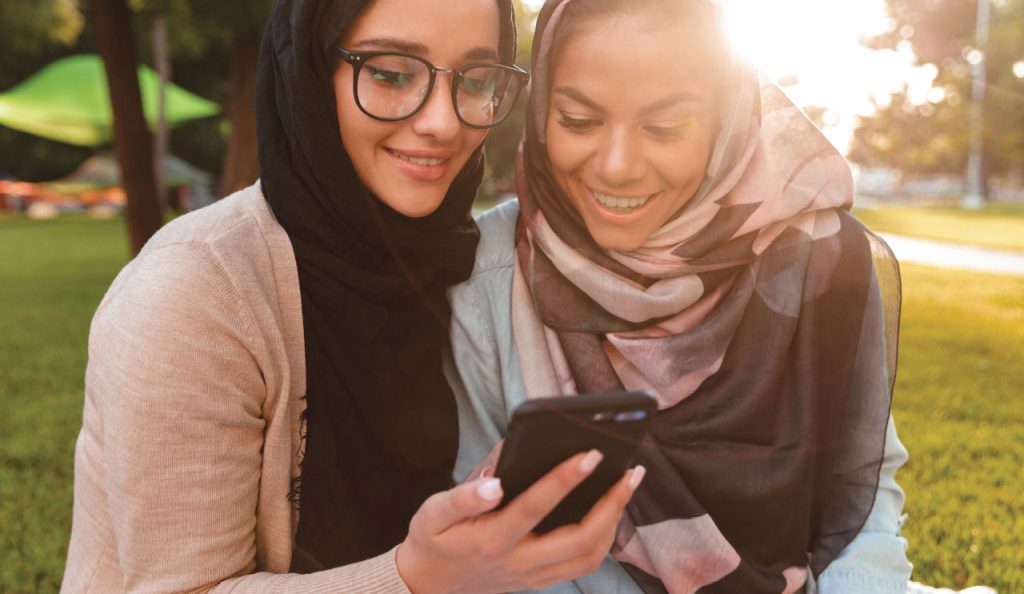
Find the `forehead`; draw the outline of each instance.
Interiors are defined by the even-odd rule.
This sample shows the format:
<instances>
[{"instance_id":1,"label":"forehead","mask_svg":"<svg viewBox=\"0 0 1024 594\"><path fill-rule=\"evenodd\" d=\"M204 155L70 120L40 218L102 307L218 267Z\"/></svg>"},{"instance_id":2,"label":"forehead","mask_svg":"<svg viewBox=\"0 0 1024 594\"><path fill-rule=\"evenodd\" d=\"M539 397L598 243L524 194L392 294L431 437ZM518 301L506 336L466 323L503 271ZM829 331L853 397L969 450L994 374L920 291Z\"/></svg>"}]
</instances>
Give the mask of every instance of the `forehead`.
<instances>
[{"instance_id":1,"label":"forehead","mask_svg":"<svg viewBox=\"0 0 1024 594\"><path fill-rule=\"evenodd\" d=\"M562 85L572 86L599 102L604 96L618 105L646 104L667 95L685 93L694 95L709 103L715 93L715 70L720 64L708 42L708 32L686 24L663 24L641 17L624 17L600 22L576 33L563 44L553 65L552 88Z\"/></svg>"},{"instance_id":2,"label":"forehead","mask_svg":"<svg viewBox=\"0 0 1024 594\"><path fill-rule=\"evenodd\" d=\"M378 49L372 48L353 47L369 40L391 39L424 47L426 57L461 56L474 49L485 48L497 51L500 31L498 0L372 0L346 28L340 42L349 49Z\"/></svg>"}]
</instances>

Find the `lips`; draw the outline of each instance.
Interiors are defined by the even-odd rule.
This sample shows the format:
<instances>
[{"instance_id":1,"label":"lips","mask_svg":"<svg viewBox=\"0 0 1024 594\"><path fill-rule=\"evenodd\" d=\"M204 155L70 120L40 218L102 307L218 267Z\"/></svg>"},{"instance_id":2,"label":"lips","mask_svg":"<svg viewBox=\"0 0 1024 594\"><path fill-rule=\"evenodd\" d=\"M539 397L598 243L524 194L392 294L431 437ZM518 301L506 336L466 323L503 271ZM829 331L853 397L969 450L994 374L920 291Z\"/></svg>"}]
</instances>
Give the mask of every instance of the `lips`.
<instances>
[{"instance_id":1,"label":"lips","mask_svg":"<svg viewBox=\"0 0 1024 594\"><path fill-rule=\"evenodd\" d=\"M432 182L442 180L446 175L451 157L451 153L444 153L424 151L401 151L385 147L384 151L392 160L400 171L409 177L417 181Z\"/></svg>"}]
</instances>

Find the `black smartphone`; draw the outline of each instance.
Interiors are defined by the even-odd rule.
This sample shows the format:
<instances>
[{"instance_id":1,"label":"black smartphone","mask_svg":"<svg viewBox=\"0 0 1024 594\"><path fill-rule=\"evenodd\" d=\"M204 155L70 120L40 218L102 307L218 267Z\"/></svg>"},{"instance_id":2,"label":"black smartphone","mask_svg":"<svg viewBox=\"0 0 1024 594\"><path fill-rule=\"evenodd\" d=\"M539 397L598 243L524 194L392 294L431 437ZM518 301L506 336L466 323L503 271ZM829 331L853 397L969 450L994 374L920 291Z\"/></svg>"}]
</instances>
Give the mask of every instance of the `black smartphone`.
<instances>
[{"instance_id":1,"label":"black smartphone","mask_svg":"<svg viewBox=\"0 0 1024 594\"><path fill-rule=\"evenodd\" d=\"M501 479L504 495L500 508L514 499L550 470L573 455L593 449L601 450L603 458L597 469L573 491L533 530L537 533L544 533L566 524L578 523L598 500L621 478L631 462L637 448L645 436L656 411L656 399L646 392L617 392L610 393L531 399L517 408L510 423L507 438L495 470L495 476Z\"/></svg>"}]
</instances>

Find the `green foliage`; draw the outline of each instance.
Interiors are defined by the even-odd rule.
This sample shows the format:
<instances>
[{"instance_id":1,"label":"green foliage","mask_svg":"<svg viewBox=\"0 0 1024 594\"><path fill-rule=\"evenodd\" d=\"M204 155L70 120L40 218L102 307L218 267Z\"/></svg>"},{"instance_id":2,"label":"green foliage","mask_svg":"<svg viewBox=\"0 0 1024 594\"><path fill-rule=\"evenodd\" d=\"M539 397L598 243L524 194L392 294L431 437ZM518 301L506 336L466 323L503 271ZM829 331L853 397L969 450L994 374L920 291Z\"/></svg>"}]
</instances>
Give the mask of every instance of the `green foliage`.
<instances>
[{"instance_id":1,"label":"green foliage","mask_svg":"<svg viewBox=\"0 0 1024 594\"><path fill-rule=\"evenodd\" d=\"M984 209L976 211L967 211L956 208L933 208L887 205L876 208L856 210L857 217L875 231L892 233L942 241L977 245L1006 250L1024 251L1024 207L1009 205L991 205Z\"/></svg>"},{"instance_id":2,"label":"green foliage","mask_svg":"<svg viewBox=\"0 0 1024 594\"><path fill-rule=\"evenodd\" d=\"M84 19L74 0L8 0L0 4L0 51L3 55L5 68L12 56L21 57L42 52L56 45L68 46L76 41L83 27Z\"/></svg>"},{"instance_id":3,"label":"green foliage","mask_svg":"<svg viewBox=\"0 0 1024 594\"><path fill-rule=\"evenodd\" d=\"M176 58L197 59L211 52L225 52L237 36L261 31L273 5L273 0L220 0L213 2L206 0L129 0L129 5L144 18L139 24L147 30L154 15L160 14L166 18L171 50Z\"/></svg>"},{"instance_id":4,"label":"green foliage","mask_svg":"<svg viewBox=\"0 0 1024 594\"><path fill-rule=\"evenodd\" d=\"M933 65L938 73L932 85L936 93L924 104L916 105L909 100L906 89L877 104L878 111L875 115L861 118L850 152L851 160L866 165L894 167L910 172L959 174L965 171L968 153L972 78L967 56L974 43L976 2L957 0L887 0L888 10L894 21L893 30L869 41L868 46L878 49L892 49L907 43L912 47L920 63ZM1013 64L1024 58L1024 0L993 2L988 44L985 48L987 91L984 105L985 117L984 150L987 172L992 175L1024 171L1024 80L1013 75Z\"/></svg>"}]
</instances>

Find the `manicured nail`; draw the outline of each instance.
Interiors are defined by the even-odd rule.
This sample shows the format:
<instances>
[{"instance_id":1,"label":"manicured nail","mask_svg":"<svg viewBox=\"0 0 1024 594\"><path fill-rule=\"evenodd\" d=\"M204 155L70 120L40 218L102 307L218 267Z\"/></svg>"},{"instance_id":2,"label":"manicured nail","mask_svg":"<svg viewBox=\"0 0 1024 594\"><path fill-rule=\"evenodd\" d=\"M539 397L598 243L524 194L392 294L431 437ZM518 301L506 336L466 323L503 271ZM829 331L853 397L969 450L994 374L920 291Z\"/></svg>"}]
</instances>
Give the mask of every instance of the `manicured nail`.
<instances>
[{"instance_id":1,"label":"manicured nail","mask_svg":"<svg viewBox=\"0 0 1024 594\"><path fill-rule=\"evenodd\" d=\"M646 473L645 466L639 465L632 470L628 481L628 485L631 491L635 491L642 481Z\"/></svg>"},{"instance_id":2,"label":"manicured nail","mask_svg":"<svg viewBox=\"0 0 1024 594\"><path fill-rule=\"evenodd\" d=\"M603 458L603 454L599 451L594 449L587 453L580 463L579 468L582 473L591 473L598 465Z\"/></svg>"},{"instance_id":3,"label":"manicured nail","mask_svg":"<svg viewBox=\"0 0 1024 594\"><path fill-rule=\"evenodd\" d=\"M491 478L480 483L477 488L478 495L483 499L490 501L496 500L502 498L503 492L500 479L495 478Z\"/></svg>"}]
</instances>

